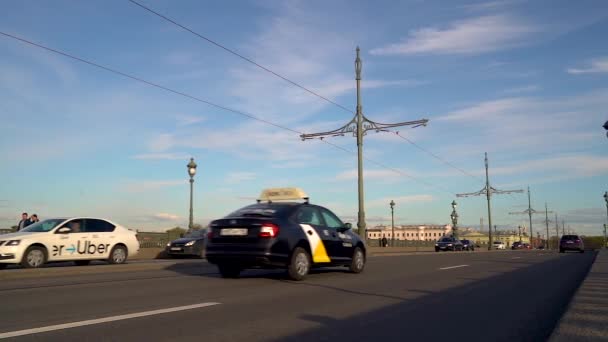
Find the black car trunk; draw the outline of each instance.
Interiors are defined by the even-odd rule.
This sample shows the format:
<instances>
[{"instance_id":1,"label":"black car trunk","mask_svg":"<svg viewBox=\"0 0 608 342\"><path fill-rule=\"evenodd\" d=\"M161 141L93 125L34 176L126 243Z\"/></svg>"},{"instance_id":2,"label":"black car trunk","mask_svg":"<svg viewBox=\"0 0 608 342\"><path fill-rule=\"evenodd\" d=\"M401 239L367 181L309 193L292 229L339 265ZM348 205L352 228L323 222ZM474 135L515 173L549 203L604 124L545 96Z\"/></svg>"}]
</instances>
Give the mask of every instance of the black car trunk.
<instances>
[{"instance_id":1,"label":"black car trunk","mask_svg":"<svg viewBox=\"0 0 608 342\"><path fill-rule=\"evenodd\" d=\"M258 242L260 239L264 239L259 236L263 224L270 223L274 223L274 219L272 217L262 216L243 216L239 217L230 217L213 221L210 227L210 231L209 242L221 244L249 244Z\"/></svg>"}]
</instances>

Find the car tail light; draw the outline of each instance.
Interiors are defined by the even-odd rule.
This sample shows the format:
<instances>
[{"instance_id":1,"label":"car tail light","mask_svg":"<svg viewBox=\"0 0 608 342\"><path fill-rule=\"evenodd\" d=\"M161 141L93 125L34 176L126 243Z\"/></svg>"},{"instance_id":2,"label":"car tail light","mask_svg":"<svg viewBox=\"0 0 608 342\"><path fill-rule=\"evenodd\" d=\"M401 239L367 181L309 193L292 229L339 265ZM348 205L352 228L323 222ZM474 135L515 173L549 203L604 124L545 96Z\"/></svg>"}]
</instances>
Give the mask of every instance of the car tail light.
<instances>
[{"instance_id":1,"label":"car tail light","mask_svg":"<svg viewBox=\"0 0 608 342\"><path fill-rule=\"evenodd\" d=\"M259 236L259 237L264 238L271 238L276 237L279 233L280 230L278 225L271 223L264 223L260 229Z\"/></svg>"},{"instance_id":2,"label":"car tail light","mask_svg":"<svg viewBox=\"0 0 608 342\"><path fill-rule=\"evenodd\" d=\"M580 239L576 239L575 241L576 243L580 243L582 241Z\"/></svg>"},{"instance_id":3,"label":"car tail light","mask_svg":"<svg viewBox=\"0 0 608 342\"><path fill-rule=\"evenodd\" d=\"M207 233L207 238L208 240L213 238L213 230L210 229Z\"/></svg>"}]
</instances>

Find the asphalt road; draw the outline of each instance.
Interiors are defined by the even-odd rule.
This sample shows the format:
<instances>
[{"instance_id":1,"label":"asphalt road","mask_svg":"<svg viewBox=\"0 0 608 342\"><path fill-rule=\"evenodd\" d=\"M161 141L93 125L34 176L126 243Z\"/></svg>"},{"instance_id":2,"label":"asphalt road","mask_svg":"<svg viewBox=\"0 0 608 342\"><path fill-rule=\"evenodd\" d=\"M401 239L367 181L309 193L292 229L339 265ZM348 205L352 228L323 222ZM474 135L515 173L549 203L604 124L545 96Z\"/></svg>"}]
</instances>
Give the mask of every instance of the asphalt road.
<instances>
[{"instance_id":1,"label":"asphalt road","mask_svg":"<svg viewBox=\"0 0 608 342\"><path fill-rule=\"evenodd\" d=\"M366 341L377 339L384 341L424 340L487 341L542 341L548 338L576 289L592 264L595 253L558 254L534 251L489 253L445 253L417 255L371 257L364 273L357 276L338 269L316 271L303 282L286 281L282 271L248 271L239 279L221 279L214 267L203 261L189 260L163 265L154 269L139 269L139 264L127 265L133 271L85 274L75 274L87 268L73 268L74 272L36 278L4 279L0 282L0 338L17 334L16 341L63 341L79 340L94 341L201 341L311 341L315 340Z\"/></svg>"}]
</instances>

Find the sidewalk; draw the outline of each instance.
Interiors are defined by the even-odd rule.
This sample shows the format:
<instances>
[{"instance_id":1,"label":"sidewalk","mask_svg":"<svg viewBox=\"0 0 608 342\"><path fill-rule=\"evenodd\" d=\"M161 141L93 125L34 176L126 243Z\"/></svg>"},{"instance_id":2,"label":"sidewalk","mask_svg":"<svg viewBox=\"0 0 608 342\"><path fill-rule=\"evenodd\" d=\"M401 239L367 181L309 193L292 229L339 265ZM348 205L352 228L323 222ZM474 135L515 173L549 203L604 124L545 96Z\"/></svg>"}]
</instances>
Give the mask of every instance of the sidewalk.
<instances>
[{"instance_id":1,"label":"sidewalk","mask_svg":"<svg viewBox=\"0 0 608 342\"><path fill-rule=\"evenodd\" d=\"M598 254L594 263L589 273L577 291L570 304L557 326L549 340L553 342L590 341L608 341L608 250L601 250Z\"/></svg>"}]
</instances>

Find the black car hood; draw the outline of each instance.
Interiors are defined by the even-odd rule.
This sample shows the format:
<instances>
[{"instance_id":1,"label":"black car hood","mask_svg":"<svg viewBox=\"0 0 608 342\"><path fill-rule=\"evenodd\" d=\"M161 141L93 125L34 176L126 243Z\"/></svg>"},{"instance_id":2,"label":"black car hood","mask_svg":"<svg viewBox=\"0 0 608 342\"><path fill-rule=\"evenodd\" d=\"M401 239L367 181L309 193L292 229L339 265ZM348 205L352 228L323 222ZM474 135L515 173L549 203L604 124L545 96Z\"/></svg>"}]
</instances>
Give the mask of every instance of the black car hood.
<instances>
[{"instance_id":1,"label":"black car hood","mask_svg":"<svg viewBox=\"0 0 608 342\"><path fill-rule=\"evenodd\" d=\"M204 240L204 238L181 238L171 241L171 243L186 243L192 241L197 241Z\"/></svg>"}]
</instances>

